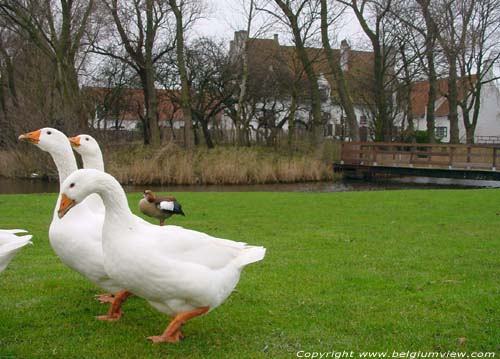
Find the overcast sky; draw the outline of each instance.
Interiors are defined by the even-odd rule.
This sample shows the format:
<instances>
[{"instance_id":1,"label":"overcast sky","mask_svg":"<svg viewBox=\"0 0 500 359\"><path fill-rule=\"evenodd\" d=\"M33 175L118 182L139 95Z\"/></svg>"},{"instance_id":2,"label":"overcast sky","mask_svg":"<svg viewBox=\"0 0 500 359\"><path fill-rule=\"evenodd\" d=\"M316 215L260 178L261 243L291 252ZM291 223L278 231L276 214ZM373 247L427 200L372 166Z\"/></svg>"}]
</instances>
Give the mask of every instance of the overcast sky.
<instances>
[{"instance_id":1,"label":"overcast sky","mask_svg":"<svg viewBox=\"0 0 500 359\"><path fill-rule=\"evenodd\" d=\"M205 0L209 10L205 18L198 20L193 29L193 34L195 37L202 36L207 36L214 37L228 41L232 39L235 31L246 28L246 20L240 4L240 0ZM363 35L358 23L353 14L347 13L344 17L343 24L337 38L339 42L346 37L352 43L358 42ZM273 30L263 37L272 38ZM284 36L280 36L280 40L285 41Z\"/></svg>"}]
</instances>

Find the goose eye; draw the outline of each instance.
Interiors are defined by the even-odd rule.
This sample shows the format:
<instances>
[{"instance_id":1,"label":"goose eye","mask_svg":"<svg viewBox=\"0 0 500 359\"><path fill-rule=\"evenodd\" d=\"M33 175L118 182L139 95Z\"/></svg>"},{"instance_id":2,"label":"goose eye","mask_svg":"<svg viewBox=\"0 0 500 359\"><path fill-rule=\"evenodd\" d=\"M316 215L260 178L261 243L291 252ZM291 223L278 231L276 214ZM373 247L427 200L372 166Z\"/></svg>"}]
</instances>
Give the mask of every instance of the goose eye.
<instances>
[{"instance_id":1,"label":"goose eye","mask_svg":"<svg viewBox=\"0 0 500 359\"><path fill-rule=\"evenodd\" d=\"M53 133L51 131L47 131L47 134L50 135Z\"/></svg>"},{"instance_id":2,"label":"goose eye","mask_svg":"<svg viewBox=\"0 0 500 359\"><path fill-rule=\"evenodd\" d=\"M75 183L71 183L69 187L72 188L75 186Z\"/></svg>"},{"instance_id":3,"label":"goose eye","mask_svg":"<svg viewBox=\"0 0 500 359\"><path fill-rule=\"evenodd\" d=\"M86 141L89 141L89 138L87 136Z\"/></svg>"}]
</instances>

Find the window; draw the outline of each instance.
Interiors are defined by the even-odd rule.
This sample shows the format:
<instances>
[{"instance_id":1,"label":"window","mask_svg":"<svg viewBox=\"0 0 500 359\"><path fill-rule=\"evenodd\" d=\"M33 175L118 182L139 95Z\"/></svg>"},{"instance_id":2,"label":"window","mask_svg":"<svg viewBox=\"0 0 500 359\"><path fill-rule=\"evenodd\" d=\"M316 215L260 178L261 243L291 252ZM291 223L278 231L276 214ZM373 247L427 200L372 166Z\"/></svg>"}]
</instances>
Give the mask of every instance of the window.
<instances>
[{"instance_id":1,"label":"window","mask_svg":"<svg viewBox=\"0 0 500 359\"><path fill-rule=\"evenodd\" d=\"M445 126L438 126L440 127L435 127L435 136L438 138L443 138L447 137L448 132L448 128Z\"/></svg>"},{"instance_id":2,"label":"window","mask_svg":"<svg viewBox=\"0 0 500 359\"><path fill-rule=\"evenodd\" d=\"M367 119L365 115L361 115L360 117L360 121L359 121L360 126L367 126Z\"/></svg>"}]
</instances>

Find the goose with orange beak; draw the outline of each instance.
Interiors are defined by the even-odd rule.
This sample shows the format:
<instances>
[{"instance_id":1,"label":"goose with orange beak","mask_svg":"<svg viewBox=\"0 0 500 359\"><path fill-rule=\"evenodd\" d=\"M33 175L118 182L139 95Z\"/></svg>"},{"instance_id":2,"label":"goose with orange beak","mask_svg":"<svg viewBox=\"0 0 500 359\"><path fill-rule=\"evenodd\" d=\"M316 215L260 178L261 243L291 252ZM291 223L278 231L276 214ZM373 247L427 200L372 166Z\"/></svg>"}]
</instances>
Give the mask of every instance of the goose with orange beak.
<instances>
[{"instance_id":1,"label":"goose with orange beak","mask_svg":"<svg viewBox=\"0 0 500 359\"><path fill-rule=\"evenodd\" d=\"M81 156L83 164L83 168L88 169L94 169L104 171L104 163L102 153L100 147L98 143L92 136L86 134L82 134L69 138L69 140L74 151L75 151Z\"/></svg>"},{"instance_id":2,"label":"goose with orange beak","mask_svg":"<svg viewBox=\"0 0 500 359\"><path fill-rule=\"evenodd\" d=\"M41 130L37 130L37 131L30 132L25 134L21 134L18 138L20 140L29 143L34 144L38 144L39 142L40 137L41 133Z\"/></svg>"},{"instance_id":3,"label":"goose with orange beak","mask_svg":"<svg viewBox=\"0 0 500 359\"><path fill-rule=\"evenodd\" d=\"M99 145L95 139L89 135L83 134L68 138L73 149L76 152L81 156L83 164L83 168L88 169L94 169L104 171L104 163L102 153ZM100 197L96 195L91 195L87 200L88 205L94 210L104 214L104 206Z\"/></svg>"},{"instance_id":4,"label":"goose with orange beak","mask_svg":"<svg viewBox=\"0 0 500 359\"><path fill-rule=\"evenodd\" d=\"M210 312L222 304L230 295L239 281L241 272L246 265L263 260L266 248L214 237L209 235L177 226L157 226L143 220L131 212L125 193L116 179L110 175L97 170L83 169L71 174L61 186L62 201L58 209L58 216L63 219L71 215L90 194L96 193L102 198L106 212L103 228L103 236L102 245L106 272L123 287L144 298L157 310L173 318L162 335L148 337L153 343L168 342L175 343L182 339L181 327L187 321Z\"/></svg>"},{"instance_id":5,"label":"goose with orange beak","mask_svg":"<svg viewBox=\"0 0 500 359\"><path fill-rule=\"evenodd\" d=\"M85 277L98 286L115 295L114 297L106 295L100 297L101 302L111 302L112 304L107 314L96 318L103 320L118 320L122 315L121 304L130 294L109 277L104 268L102 246L102 228L104 220L104 212L98 212L90 207L88 201L84 201L63 219L59 218L57 210L61 206L72 208L76 205L60 192L49 229L49 240L54 251L65 264ZM34 144L39 148L49 153L56 165L58 171L60 184L73 172L77 170L77 164L68 139L63 133L53 128L42 128L42 129L24 134L18 137L22 141Z\"/></svg>"}]
</instances>

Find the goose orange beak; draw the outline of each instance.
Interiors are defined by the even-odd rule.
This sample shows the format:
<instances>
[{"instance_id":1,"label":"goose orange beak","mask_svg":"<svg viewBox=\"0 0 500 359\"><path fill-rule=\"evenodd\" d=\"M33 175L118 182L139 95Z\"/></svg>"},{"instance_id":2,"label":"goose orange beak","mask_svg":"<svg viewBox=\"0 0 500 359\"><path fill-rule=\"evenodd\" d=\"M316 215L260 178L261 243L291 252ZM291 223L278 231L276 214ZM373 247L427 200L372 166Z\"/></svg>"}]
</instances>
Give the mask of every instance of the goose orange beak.
<instances>
[{"instance_id":1,"label":"goose orange beak","mask_svg":"<svg viewBox=\"0 0 500 359\"><path fill-rule=\"evenodd\" d=\"M20 135L18 138L21 141L33 144L38 144L39 142L40 137L41 133L41 130L36 130L38 131L35 131Z\"/></svg>"},{"instance_id":2,"label":"goose orange beak","mask_svg":"<svg viewBox=\"0 0 500 359\"><path fill-rule=\"evenodd\" d=\"M80 146L80 138L79 136L75 136L75 137L68 138L70 142L72 147L75 148Z\"/></svg>"},{"instance_id":3,"label":"goose orange beak","mask_svg":"<svg viewBox=\"0 0 500 359\"><path fill-rule=\"evenodd\" d=\"M76 205L76 202L68 197L63 193L61 196L61 199L58 211L58 216L60 219L64 217L68 211Z\"/></svg>"}]
</instances>

